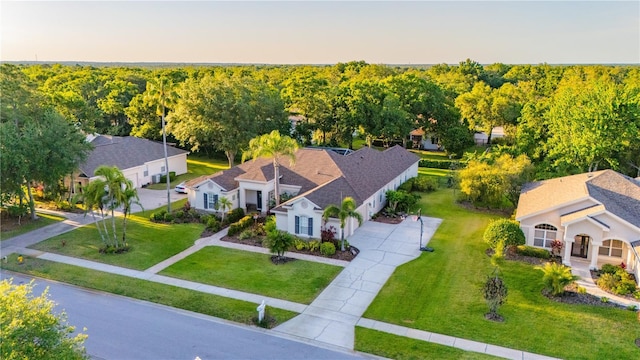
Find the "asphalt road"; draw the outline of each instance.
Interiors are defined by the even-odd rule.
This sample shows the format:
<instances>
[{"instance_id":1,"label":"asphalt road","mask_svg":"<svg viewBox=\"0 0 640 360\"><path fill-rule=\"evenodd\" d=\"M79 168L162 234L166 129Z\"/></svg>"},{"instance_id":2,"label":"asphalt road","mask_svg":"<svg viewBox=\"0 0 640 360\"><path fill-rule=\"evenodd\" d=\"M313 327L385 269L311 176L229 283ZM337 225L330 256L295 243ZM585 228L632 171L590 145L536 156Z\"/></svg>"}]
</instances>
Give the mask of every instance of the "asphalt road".
<instances>
[{"instance_id":1,"label":"asphalt road","mask_svg":"<svg viewBox=\"0 0 640 360\"><path fill-rule=\"evenodd\" d=\"M192 360L199 356L202 360L215 359L362 359L359 354L335 351L300 342L273 336L262 331L227 323L215 318L151 303L103 293L90 291L60 283L37 279L34 292L39 293L49 285L50 298L58 304L56 310L63 309L67 312L69 324L74 325L77 329L88 328L85 332L89 336L85 343L87 351L94 359L133 359L137 360L152 359L179 359ZM14 284L30 282L30 277L2 272L0 278L14 277Z\"/></svg>"}]
</instances>

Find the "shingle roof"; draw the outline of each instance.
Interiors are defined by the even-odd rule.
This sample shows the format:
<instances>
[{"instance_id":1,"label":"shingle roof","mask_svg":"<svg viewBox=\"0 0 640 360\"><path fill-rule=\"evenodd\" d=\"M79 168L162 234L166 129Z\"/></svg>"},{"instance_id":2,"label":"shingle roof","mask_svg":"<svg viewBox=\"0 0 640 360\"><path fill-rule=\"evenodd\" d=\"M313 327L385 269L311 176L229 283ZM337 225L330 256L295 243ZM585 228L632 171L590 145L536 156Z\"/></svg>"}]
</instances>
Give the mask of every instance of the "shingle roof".
<instances>
[{"instance_id":1,"label":"shingle roof","mask_svg":"<svg viewBox=\"0 0 640 360\"><path fill-rule=\"evenodd\" d=\"M297 150L295 163L291 165L288 158L279 159L280 165L281 184L296 185L301 187L300 191L298 196L304 196L322 208L331 203L336 204L340 203L342 197L353 197L358 206L377 191L419 160L416 155L399 146L395 146L384 151L380 151L365 147L346 155L340 155L331 150L318 148L305 148ZM210 176L201 177L187 182L187 186L194 186L209 178L227 191L238 187L238 180L263 181L269 181L273 179L273 163L271 159L260 158L248 161L233 168Z\"/></svg>"},{"instance_id":2,"label":"shingle roof","mask_svg":"<svg viewBox=\"0 0 640 360\"><path fill-rule=\"evenodd\" d=\"M603 170L597 172L580 174L526 184L521 193L517 211L516 218L524 217L574 201L586 198L590 198L603 205L605 209L635 226L640 227L640 184L631 178L611 170Z\"/></svg>"},{"instance_id":3,"label":"shingle roof","mask_svg":"<svg viewBox=\"0 0 640 360\"><path fill-rule=\"evenodd\" d=\"M151 140L133 137L132 136L122 137L106 135L99 135L92 140L93 149L84 163L79 166L80 171L88 177L92 177L96 168L102 165L115 166L122 170L143 165L147 162L164 158L164 153L163 144ZM187 151L170 146L167 146L167 152L169 157L181 154L189 153Z\"/></svg>"}]
</instances>

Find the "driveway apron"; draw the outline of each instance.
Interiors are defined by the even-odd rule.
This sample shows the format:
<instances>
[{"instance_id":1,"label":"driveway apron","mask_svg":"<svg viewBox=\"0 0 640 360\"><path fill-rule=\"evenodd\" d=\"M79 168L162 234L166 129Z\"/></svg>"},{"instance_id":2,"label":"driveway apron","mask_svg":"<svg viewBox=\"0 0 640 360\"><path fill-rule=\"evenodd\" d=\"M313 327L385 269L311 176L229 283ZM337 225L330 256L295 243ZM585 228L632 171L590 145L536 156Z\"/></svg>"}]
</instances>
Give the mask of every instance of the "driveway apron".
<instances>
[{"instance_id":1,"label":"driveway apron","mask_svg":"<svg viewBox=\"0 0 640 360\"><path fill-rule=\"evenodd\" d=\"M350 244L358 248L361 252L300 315L276 327L274 331L350 349L354 348L355 326L382 287L398 266L415 259L420 256L420 222L407 219L396 225L367 221L348 239ZM428 243L442 220L434 218L422 217L424 223L422 245Z\"/></svg>"}]
</instances>

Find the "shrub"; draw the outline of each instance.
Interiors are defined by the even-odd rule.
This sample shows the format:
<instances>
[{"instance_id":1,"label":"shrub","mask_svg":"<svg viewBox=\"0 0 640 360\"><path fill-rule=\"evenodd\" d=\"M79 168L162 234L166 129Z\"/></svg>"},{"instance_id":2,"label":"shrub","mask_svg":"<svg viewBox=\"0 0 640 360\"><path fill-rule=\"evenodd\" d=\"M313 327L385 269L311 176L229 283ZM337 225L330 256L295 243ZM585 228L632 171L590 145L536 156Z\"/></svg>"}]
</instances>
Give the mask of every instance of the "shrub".
<instances>
[{"instance_id":1,"label":"shrub","mask_svg":"<svg viewBox=\"0 0 640 360\"><path fill-rule=\"evenodd\" d=\"M293 244L296 249L297 250L299 251L308 249L308 245L307 242L301 239L297 238L294 239L294 244Z\"/></svg>"},{"instance_id":2,"label":"shrub","mask_svg":"<svg viewBox=\"0 0 640 360\"><path fill-rule=\"evenodd\" d=\"M183 212L185 211L179 210L175 212L175 217L179 219L185 218L184 217L185 213Z\"/></svg>"},{"instance_id":3,"label":"shrub","mask_svg":"<svg viewBox=\"0 0 640 360\"><path fill-rule=\"evenodd\" d=\"M253 229L245 229L240 233L238 237L242 240L251 238L256 237L256 235Z\"/></svg>"},{"instance_id":4,"label":"shrub","mask_svg":"<svg viewBox=\"0 0 640 360\"><path fill-rule=\"evenodd\" d=\"M169 172L169 180L170 182L175 180L176 178L176 174L174 171L170 171L172 172ZM167 177L166 179L166 175L161 175L160 179L160 183L166 183Z\"/></svg>"},{"instance_id":5,"label":"shrub","mask_svg":"<svg viewBox=\"0 0 640 360\"><path fill-rule=\"evenodd\" d=\"M331 242L325 242L320 245L320 252L323 256L327 256L328 257L334 255L336 251L336 249L335 245Z\"/></svg>"},{"instance_id":6,"label":"shrub","mask_svg":"<svg viewBox=\"0 0 640 360\"><path fill-rule=\"evenodd\" d=\"M604 290L609 291L618 295L625 295L634 293L637 290L635 281L632 279L631 275L619 266L614 267L618 270L613 273L606 272L601 275L597 282L597 285Z\"/></svg>"},{"instance_id":7,"label":"shrub","mask_svg":"<svg viewBox=\"0 0 640 360\"><path fill-rule=\"evenodd\" d=\"M230 211L227 216L226 219L229 223L234 223L238 221L244 217L245 213L243 209L241 208L237 208Z\"/></svg>"},{"instance_id":8,"label":"shrub","mask_svg":"<svg viewBox=\"0 0 640 360\"><path fill-rule=\"evenodd\" d=\"M602 274L615 274L620 269L622 269L620 267L612 264L603 264L600 270L601 275Z\"/></svg>"},{"instance_id":9,"label":"shrub","mask_svg":"<svg viewBox=\"0 0 640 360\"><path fill-rule=\"evenodd\" d=\"M158 212L154 213L151 214L150 219L151 221L160 222L165 221L165 216L167 213L168 212L164 209L163 209Z\"/></svg>"},{"instance_id":10,"label":"shrub","mask_svg":"<svg viewBox=\"0 0 640 360\"><path fill-rule=\"evenodd\" d=\"M424 177L419 177L414 179L413 184L412 191L426 192L430 192L434 191L438 189L438 184L437 180L431 177L426 177L422 176Z\"/></svg>"},{"instance_id":11,"label":"shrub","mask_svg":"<svg viewBox=\"0 0 640 360\"><path fill-rule=\"evenodd\" d=\"M323 227L321 230L321 241L324 242L335 242L335 236L337 231L335 227L330 225L327 229L327 227Z\"/></svg>"},{"instance_id":12,"label":"shrub","mask_svg":"<svg viewBox=\"0 0 640 360\"><path fill-rule=\"evenodd\" d=\"M172 222L174 220L175 216L171 213L165 213L164 216L164 221L167 222Z\"/></svg>"},{"instance_id":13,"label":"shrub","mask_svg":"<svg viewBox=\"0 0 640 360\"><path fill-rule=\"evenodd\" d=\"M544 259L549 259L551 256L549 251L545 249L524 245L519 245L516 249L517 254L524 256L528 256L533 257Z\"/></svg>"},{"instance_id":14,"label":"shrub","mask_svg":"<svg viewBox=\"0 0 640 360\"><path fill-rule=\"evenodd\" d=\"M23 205L18 204L14 204L7 207L7 213L8 213L10 217L21 217L26 216L29 212L29 206L25 203L21 204Z\"/></svg>"},{"instance_id":15,"label":"shrub","mask_svg":"<svg viewBox=\"0 0 640 360\"><path fill-rule=\"evenodd\" d=\"M209 230L213 232L217 232L220 231L221 227L221 223L220 222L216 217L212 216L210 216L206 224L206 228Z\"/></svg>"},{"instance_id":16,"label":"shrub","mask_svg":"<svg viewBox=\"0 0 640 360\"><path fill-rule=\"evenodd\" d=\"M577 289L577 293L582 294L586 294L587 292L586 288L581 286L578 286Z\"/></svg>"},{"instance_id":17,"label":"shrub","mask_svg":"<svg viewBox=\"0 0 640 360\"><path fill-rule=\"evenodd\" d=\"M187 200L183 206L182 210L185 212L189 212L191 209L191 205L189 201L188 202Z\"/></svg>"},{"instance_id":18,"label":"shrub","mask_svg":"<svg viewBox=\"0 0 640 360\"><path fill-rule=\"evenodd\" d=\"M320 246L321 243L315 240L313 240L308 243L308 247L311 252L315 252L319 250Z\"/></svg>"},{"instance_id":19,"label":"shrub","mask_svg":"<svg viewBox=\"0 0 640 360\"><path fill-rule=\"evenodd\" d=\"M287 232L282 231L275 229L277 230L269 231L267 232L267 236L264 242L265 246L269 248L272 253L277 254L278 257L282 257L287 250L293 245L295 237Z\"/></svg>"},{"instance_id":20,"label":"shrub","mask_svg":"<svg viewBox=\"0 0 640 360\"><path fill-rule=\"evenodd\" d=\"M556 263L552 263L548 262L543 266L536 266L536 269L543 271L543 281L547 290L549 290L554 297L562 294L566 286L571 284L579 278L573 275L570 268Z\"/></svg>"},{"instance_id":21,"label":"shrub","mask_svg":"<svg viewBox=\"0 0 640 360\"><path fill-rule=\"evenodd\" d=\"M451 165L460 161L454 160L456 161L448 160L437 160L421 159L419 162L419 167L435 168L440 169L449 169L453 166Z\"/></svg>"},{"instance_id":22,"label":"shrub","mask_svg":"<svg viewBox=\"0 0 640 360\"><path fill-rule=\"evenodd\" d=\"M414 190L414 182L416 178L410 178L399 186L398 189L398 190L408 192L410 192Z\"/></svg>"},{"instance_id":23,"label":"shrub","mask_svg":"<svg viewBox=\"0 0 640 360\"><path fill-rule=\"evenodd\" d=\"M485 242L489 244L491 248L495 250L498 246L503 247L511 247L525 244L526 240L524 234L520 228L518 222L506 219L499 219L490 223L486 229L483 238Z\"/></svg>"}]
</instances>

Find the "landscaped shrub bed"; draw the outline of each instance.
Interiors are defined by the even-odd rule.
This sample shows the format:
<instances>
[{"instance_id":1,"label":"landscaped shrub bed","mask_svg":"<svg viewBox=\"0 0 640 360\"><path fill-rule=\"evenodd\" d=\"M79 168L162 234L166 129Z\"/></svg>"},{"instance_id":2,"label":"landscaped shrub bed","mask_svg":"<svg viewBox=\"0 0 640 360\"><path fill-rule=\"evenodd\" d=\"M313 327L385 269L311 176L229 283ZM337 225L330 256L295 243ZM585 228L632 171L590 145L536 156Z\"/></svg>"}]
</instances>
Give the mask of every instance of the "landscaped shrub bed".
<instances>
[{"instance_id":1,"label":"landscaped shrub bed","mask_svg":"<svg viewBox=\"0 0 640 360\"><path fill-rule=\"evenodd\" d=\"M439 160L421 159L419 162L419 167L433 168L442 169L451 169L453 164L453 167L462 167L466 164L462 161L456 160Z\"/></svg>"},{"instance_id":2,"label":"landscaped shrub bed","mask_svg":"<svg viewBox=\"0 0 640 360\"><path fill-rule=\"evenodd\" d=\"M602 289L613 294L623 296L630 295L637 299L640 299L640 291L637 287L633 275L629 274L622 265L603 264L601 270L596 273L596 284Z\"/></svg>"},{"instance_id":3,"label":"landscaped shrub bed","mask_svg":"<svg viewBox=\"0 0 640 360\"><path fill-rule=\"evenodd\" d=\"M516 249L516 253L523 256L528 256L543 259L550 259L551 255L549 251L545 249L524 245L519 245Z\"/></svg>"},{"instance_id":4,"label":"landscaped shrub bed","mask_svg":"<svg viewBox=\"0 0 640 360\"><path fill-rule=\"evenodd\" d=\"M150 215L150 221L158 223L201 223L206 225L206 230L202 233L202 237L211 235L219 231L223 228L231 224L229 231L235 234L239 233L253 223L253 218L250 216L245 216L244 210L240 208L235 209L227 213L223 219L218 214L211 214L207 213L203 214L192 208L188 200L182 208L174 210L170 213L163 209L155 212Z\"/></svg>"}]
</instances>

